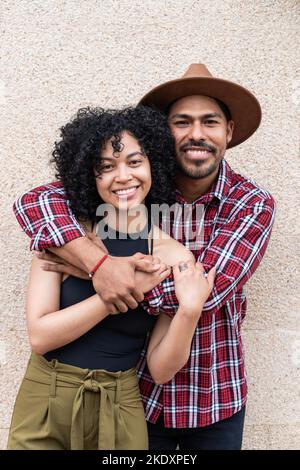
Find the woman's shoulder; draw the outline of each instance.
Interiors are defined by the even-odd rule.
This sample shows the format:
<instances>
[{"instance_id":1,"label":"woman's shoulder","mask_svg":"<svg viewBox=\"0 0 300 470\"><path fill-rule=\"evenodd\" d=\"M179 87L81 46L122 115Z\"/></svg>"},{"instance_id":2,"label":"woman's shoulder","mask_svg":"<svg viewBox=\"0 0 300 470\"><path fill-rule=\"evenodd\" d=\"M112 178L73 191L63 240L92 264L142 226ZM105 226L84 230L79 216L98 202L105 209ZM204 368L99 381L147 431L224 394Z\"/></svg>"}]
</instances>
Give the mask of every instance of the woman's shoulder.
<instances>
[{"instance_id":1,"label":"woman's shoulder","mask_svg":"<svg viewBox=\"0 0 300 470\"><path fill-rule=\"evenodd\" d=\"M154 247L154 255L159 257L163 262L172 266L179 263L181 261L195 260L194 256L191 251L187 249L184 245L179 242L166 233L162 231L159 227L154 225L153 229Z\"/></svg>"}]
</instances>

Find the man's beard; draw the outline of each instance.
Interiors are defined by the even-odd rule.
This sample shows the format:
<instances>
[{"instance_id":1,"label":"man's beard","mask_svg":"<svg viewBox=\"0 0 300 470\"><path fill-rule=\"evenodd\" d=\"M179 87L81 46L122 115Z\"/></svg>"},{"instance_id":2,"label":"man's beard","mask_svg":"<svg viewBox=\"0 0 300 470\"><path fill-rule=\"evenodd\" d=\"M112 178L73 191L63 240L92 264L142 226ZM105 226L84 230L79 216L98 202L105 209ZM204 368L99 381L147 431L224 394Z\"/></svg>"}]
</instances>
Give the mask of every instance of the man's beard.
<instances>
[{"instance_id":1,"label":"man's beard","mask_svg":"<svg viewBox=\"0 0 300 470\"><path fill-rule=\"evenodd\" d=\"M209 176L215 172L218 167L220 162L214 159L207 167L206 163L208 162L201 160L195 160L192 164L188 164L184 161L180 160L180 161L176 160L177 170L183 175L192 179L203 179Z\"/></svg>"}]
</instances>

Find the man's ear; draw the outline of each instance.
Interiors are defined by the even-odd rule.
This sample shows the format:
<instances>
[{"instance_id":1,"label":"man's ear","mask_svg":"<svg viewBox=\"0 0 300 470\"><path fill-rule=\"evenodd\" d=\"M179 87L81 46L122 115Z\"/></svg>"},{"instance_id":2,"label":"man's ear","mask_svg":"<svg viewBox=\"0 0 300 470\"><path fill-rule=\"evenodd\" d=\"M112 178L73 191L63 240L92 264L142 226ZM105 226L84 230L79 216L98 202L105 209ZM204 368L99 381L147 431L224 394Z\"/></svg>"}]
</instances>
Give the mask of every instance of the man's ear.
<instances>
[{"instance_id":1,"label":"man's ear","mask_svg":"<svg viewBox=\"0 0 300 470\"><path fill-rule=\"evenodd\" d=\"M234 128L234 121L230 120L227 124L227 134L226 138L227 144L228 145L232 139Z\"/></svg>"}]
</instances>

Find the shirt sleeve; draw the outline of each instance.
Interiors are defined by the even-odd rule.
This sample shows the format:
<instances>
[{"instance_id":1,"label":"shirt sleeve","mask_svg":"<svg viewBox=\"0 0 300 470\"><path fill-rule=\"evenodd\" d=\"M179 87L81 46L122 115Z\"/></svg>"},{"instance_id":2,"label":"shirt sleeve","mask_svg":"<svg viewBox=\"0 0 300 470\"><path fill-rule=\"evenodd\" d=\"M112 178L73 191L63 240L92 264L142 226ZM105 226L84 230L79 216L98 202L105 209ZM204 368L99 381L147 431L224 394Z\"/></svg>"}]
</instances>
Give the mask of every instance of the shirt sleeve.
<instances>
[{"instance_id":1,"label":"shirt sleeve","mask_svg":"<svg viewBox=\"0 0 300 470\"><path fill-rule=\"evenodd\" d=\"M206 248L200 257L199 261L203 263L206 273L215 265L217 270L214 287L210 296L204 306L203 313L214 313L218 310L229 300L233 293L242 288L246 281L250 278L257 268L262 259L267 247L270 237L275 215L275 200L270 196L265 200L257 202L253 206L243 210L225 223L222 227L215 231Z\"/></svg>"},{"instance_id":2,"label":"shirt sleeve","mask_svg":"<svg viewBox=\"0 0 300 470\"><path fill-rule=\"evenodd\" d=\"M59 247L79 237L85 236L85 232L83 228L76 219L71 210L69 202L66 198L64 189L61 183L56 182L38 187L24 194L15 201L13 208L17 220L25 232L31 239L30 249L40 251L54 247Z\"/></svg>"},{"instance_id":3,"label":"shirt sleeve","mask_svg":"<svg viewBox=\"0 0 300 470\"><path fill-rule=\"evenodd\" d=\"M171 273L165 280L149 292L145 294L144 300L142 303L144 309L151 315L157 315L161 313L164 313L170 317L173 317L176 313L179 307L177 298L175 292L173 274Z\"/></svg>"},{"instance_id":4,"label":"shirt sleeve","mask_svg":"<svg viewBox=\"0 0 300 470\"><path fill-rule=\"evenodd\" d=\"M243 210L231 220L229 220L219 229L213 235L199 260L203 263L205 271L208 272L213 266L217 266L217 274L215 278L214 288L203 309L203 314L215 313L232 297L233 293L242 288L246 282L256 270L266 250L270 237L275 215L275 202L271 196L265 201L259 202L250 208ZM146 294L144 299L145 307L148 313L156 315L163 311L169 316L174 316L178 308L178 301L175 294L173 277L168 277L165 281Z\"/></svg>"}]
</instances>

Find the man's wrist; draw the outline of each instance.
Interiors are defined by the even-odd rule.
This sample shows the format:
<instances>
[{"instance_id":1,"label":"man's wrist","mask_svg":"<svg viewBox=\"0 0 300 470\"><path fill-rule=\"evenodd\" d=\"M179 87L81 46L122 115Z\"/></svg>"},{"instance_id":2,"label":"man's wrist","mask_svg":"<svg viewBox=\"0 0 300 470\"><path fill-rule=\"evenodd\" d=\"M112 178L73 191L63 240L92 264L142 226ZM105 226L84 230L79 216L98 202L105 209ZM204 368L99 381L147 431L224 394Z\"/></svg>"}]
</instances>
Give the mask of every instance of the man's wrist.
<instances>
[{"instance_id":1,"label":"man's wrist","mask_svg":"<svg viewBox=\"0 0 300 470\"><path fill-rule=\"evenodd\" d=\"M81 260L85 267L86 272L89 273L92 271L98 261L106 254L102 249L87 238L86 238L83 257L82 255ZM102 265L100 268L101 269Z\"/></svg>"},{"instance_id":2,"label":"man's wrist","mask_svg":"<svg viewBox=\"0 0 300 470\"><path fill-rule=\"evenodd\" d=\"M107 253L106 255L105 253L95 265L89 273L89 277L92 278L94 278L93 277L99 268L108 257Z\"/></svg>"},{"instance_id":3,"label":"man's wrist","mask_svg":"<svg viewBox=\"0 0 300 470\"><path fill-rule=\"evenodd\" d=\"M88 273L90 272L97 262L107 251L96 244L87 237L79 237L71 241L60 247L50 248L50 251L71 265L73 265L85 272Z\"/></svg>"}]
</instances>

